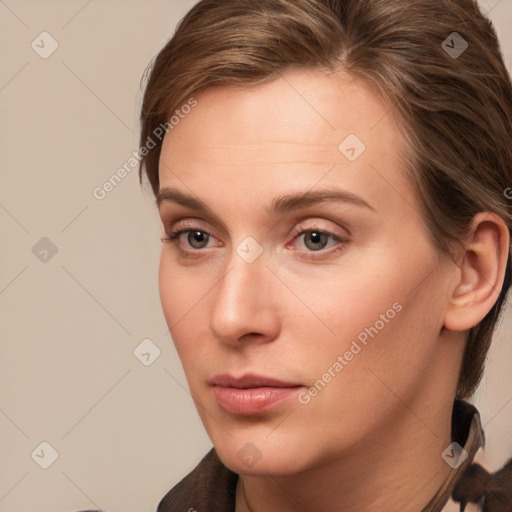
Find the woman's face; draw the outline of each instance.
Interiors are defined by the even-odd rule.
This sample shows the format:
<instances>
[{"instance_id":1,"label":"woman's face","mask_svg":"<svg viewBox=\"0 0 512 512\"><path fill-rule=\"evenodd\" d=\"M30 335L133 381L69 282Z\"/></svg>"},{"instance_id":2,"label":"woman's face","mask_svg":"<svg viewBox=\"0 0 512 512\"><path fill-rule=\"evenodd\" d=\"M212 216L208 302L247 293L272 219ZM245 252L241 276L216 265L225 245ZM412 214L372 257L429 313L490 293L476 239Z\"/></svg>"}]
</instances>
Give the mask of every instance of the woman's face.
<instances>
[{"instance_id":1,"label":"woman's face","mask_svg":"<svg viewBox=\"0 0 512 512\"><path fill-rule=\"evenodd\" d=\"M440 265L421 216L419 201L406 177L400 151L404 143L388 106L360 82L341 74L326 74L319 71L292 71L274 81L250 88L214 87L196 95L197 105L165 136L160 163L160 213L167 236L180 232L162 247L159 282L163 309L203 424L224 463L240 474L291 474L371 446L396 431L408 415L425 407L434 392L456 384L455 370L451 383L440 382L443 352L439 338L454 273L448 265Z\"/></svg>"}]
</instances>

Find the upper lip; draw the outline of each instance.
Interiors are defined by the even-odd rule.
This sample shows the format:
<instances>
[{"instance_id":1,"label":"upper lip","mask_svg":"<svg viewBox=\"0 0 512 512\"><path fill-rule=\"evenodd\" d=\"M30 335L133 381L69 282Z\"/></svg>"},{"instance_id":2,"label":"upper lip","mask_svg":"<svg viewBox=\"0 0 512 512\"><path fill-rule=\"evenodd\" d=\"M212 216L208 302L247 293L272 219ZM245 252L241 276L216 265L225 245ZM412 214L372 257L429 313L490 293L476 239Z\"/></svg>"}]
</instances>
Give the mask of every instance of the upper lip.
<instances>
[{"instance_id":1,"label":"upper lip","mask_svg":"<svg viewBox=\"0 0 512 512\"><path fill-rule=\"evenodd\" d=\"M239 388L241 389L263 387L297 387L302 385L295 382L288 382L273 378L254 374L246 374L240 377L235 377L228 374L222 374L214 377L210 382L214 386Z\"/></svg>"}]
</instances>

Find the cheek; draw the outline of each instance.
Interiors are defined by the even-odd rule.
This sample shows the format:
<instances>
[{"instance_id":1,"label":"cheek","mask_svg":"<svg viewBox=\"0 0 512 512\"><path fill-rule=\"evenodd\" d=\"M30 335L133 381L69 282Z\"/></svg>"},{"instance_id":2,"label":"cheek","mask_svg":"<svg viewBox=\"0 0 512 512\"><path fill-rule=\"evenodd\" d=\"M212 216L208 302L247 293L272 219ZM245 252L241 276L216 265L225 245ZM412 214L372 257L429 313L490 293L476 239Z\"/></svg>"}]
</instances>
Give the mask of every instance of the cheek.
<instances>
[{"instance_id":1,"label":"cheek","mask_svg":"<svg viewBox=\"0 0 512 512\"><path fill-rule=\"evenodd\" d=\"M430 252L421 250L400 260L400 250L393 255L376 252L372 258L360 258L357 264L351 266L351 273L344 269L337 277L317 279L312 287L312 279L305 279L296 285L300 295L308 298L308 304L317 315L308 314L299 319L294 330L316 334L313 345L304 344L306 359L312 363L310 377L316 378L333 364L342 355L351 368L357 368L363 372L360 376L349 371L355 379L366 378L364 368L375 367L385 368L387 374L396 370L399 375L405 368L419 366L423 357L429 357L428 351L432 351L442 325L442 306L436 299L439 290L436 284L435 260Z\"/></svg>"},{"instance_id":2,"label":"cheek","mask_svg":"<svg viewBox=\"0 0 512 512\"><path fill-rule=\"evenodd\" d=\"M165 251L162 249L160 261L158 278L160 299L162 307L167 323L170 328L174 325L178 317L178 311L175 309L178 304L175 279L172 270L172 265L166 260Z\"/></svg>"},{"instance_id":3,"label":"cheek","mask_svg":"<svg viewBox=\"0 0 512 512\"><path fill-rule=\"evenodd\" d=\"M331 272L313 275L305 274L290 284L297 291L297 295L305 298L304 303L309 311L298 321L304 324L319 328L324 324L323 333L341 347L366 329L381 321L381 315L385 315L385 319L394 319L399 305L393 308L394 304L401 301L404 295L403 290L404 284L398 277L392 263L386 264L386 260L377 255L373 258L365 258L357 263L349 262Z\"/></svg>"},{"instance_id":4,"label":"cheek","mask_svg":"<svg viewBox=\"0 0 512 512\"><path fill-rule=\"evenodd\" d=\"M206 276L199 275L188 268L184 266L180 266L176 261L176 257L171 254L171 247L162 248L159 270L159 290L162 307L167 323L170 328L179 324L190 322L189 316L193 316L195 311L201 307L201 300L208 288L208 281Z\"/></svg>"},{"instance_id":5,"label":"cheek","mask_svg":"<svg viewBox=\"0 0 512 512\"><path fill-rule=\"evenodd\" d=\"M208 278L207 275L199 275L188 268L179 266L169 255L162 251L159 269L159 292L163 312L172 337L173 342L187 374L194 370L196 364L200 370L200 360L199 353L203 355L211 349L211 335L208 331L210 312L208 308L208 291L213 289L217 280Z\"/></svg>"},{"instance_id":6,"label":"cheek","mask_svg":"<svg viewBox=\"0 0 512 512\"><path fill-rule=\"evenodd\" d=\"M175 346L178 352L180 359L186 359L186 353L185 349L187 345L186 340L184 337L185 333L191 331L188 329L189 323L195 312L193 305L198 303L198 293L194 289L194 283L181 272L178 266L172 263L167 255L162 251L159 270L159 287L160 299L164 315Z\"/></svg>"}]
</instances>

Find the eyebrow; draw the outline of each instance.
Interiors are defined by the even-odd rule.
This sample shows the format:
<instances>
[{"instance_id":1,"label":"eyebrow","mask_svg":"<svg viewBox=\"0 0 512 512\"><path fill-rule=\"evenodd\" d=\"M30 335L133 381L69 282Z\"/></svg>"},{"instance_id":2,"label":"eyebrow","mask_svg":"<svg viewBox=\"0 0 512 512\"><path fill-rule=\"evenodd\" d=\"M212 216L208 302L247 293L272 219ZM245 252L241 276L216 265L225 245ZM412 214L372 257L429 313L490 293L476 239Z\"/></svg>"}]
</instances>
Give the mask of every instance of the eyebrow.
<instances>
[{"instance_id":1,"label":"eyebrow","mask_svg":"<svg viewBox=\"0 0 512 512\"><path fill-rule=\"evenodd\" d=\"M376 210L361 197L348 191L336 188L319 190L287 195L273 199L270 206L265 208L266 213L270 216L287 213L313 206L317 204L332 201L351 204L368 209L376 213ZM184 193L179 190L165 187L161 189L157 195L156 202L158 209L164 203L174 203L198 212L203 213L213 214L213 211L200 199Z\"/></svg>"}]
</instances>

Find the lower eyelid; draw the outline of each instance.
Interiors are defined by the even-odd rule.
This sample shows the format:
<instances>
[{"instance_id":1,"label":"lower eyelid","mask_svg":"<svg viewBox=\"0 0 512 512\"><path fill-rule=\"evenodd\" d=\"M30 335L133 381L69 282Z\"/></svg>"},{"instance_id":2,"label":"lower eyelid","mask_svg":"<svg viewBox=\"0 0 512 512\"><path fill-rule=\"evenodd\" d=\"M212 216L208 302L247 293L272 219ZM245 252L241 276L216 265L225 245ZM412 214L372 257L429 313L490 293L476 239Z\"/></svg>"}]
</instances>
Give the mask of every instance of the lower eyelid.
<instances>
[{"instance_id":1,"label":"lower eyelid","mask_svg":"<svg viewBox=\"0 0 512 512\"><path fill-rule=\"evenodd\" d=\"M345 250L347 248L343 246L339 246L327 251L320 251L316 252L310 251L304 252L306 251L296 251L301 253L297 258L304 260L309 260L313 262L321 262L325 260L328 260L342 254Z\"/></svg>"}]
</instances>

